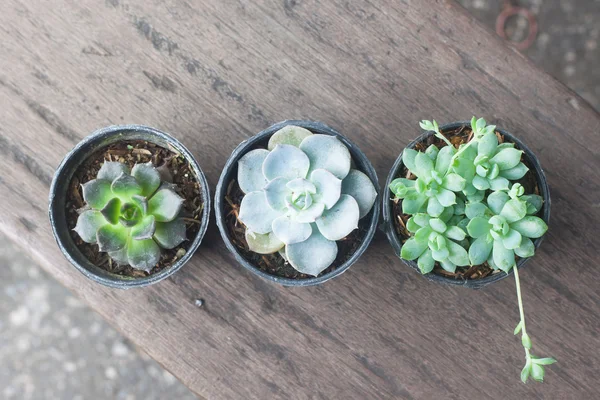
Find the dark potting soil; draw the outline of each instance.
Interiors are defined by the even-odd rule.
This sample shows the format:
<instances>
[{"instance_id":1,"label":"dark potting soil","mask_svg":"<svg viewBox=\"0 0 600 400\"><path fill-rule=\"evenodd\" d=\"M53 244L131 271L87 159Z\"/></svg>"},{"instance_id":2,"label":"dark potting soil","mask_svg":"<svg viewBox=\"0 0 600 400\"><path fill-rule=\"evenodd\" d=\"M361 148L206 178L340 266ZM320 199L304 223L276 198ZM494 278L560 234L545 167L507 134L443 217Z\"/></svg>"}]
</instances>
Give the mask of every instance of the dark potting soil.
<instances>
[{"instance_id":1,"label":"dark potting soil","mask_svg":"<svg viewBox=\"0 0 600 400\"><path fill-rule=\"evenodd\" d=\"M186 221L186 232L187 240L173 249L168 250L162 249L162 253L159 263L149 272L137 270L128 265L119 265L110 258L107 253L99 252L97 245L83 242L77 233L71 230L71 237L81 252L95 265L112 273L135 278L140 278L155 274L169 267L185 254L200 228L204 204L200 185L191 167L182 155L176 152L149 142L139 140L119 142L100 149L92 154L79 168L73 177L68 188L66 206L66 217L69 228L73 229L76 225L77 219L85 205L82 194L81 185L91 180L95 179L100 168L105 161L116 161L127 164L131 168L137 163L151 162L156 167L169 172L176 187L175 190L184 200L180 216Z\"/></svg>"},{"instance_id":2,"label":"dark potting soil","mask_svg":"<svg viewBox=\"0 0 600 400\"><path fill-rule=\"evenodd\" d=\"M236 180L232 179L228 184L227 193L225 197L225 223L227 227L230 239L245 259L253 265L266 273L280 277L300 280L303 279L314 278L310 275L301 273L296 270L288 263L284 259L278 252L264 255L253 252L249 250L245 237L245 226L238 218L240 206L244 194L240 188ZM333 271L341 266L353 255L360 245L369 227L370 213L359 221L359 226L347 236L337 242L338 248L338 253L336 258L330 266L319 274L320 277Z\"/></svg>"},{"instance_id":3,"label":"dark potting soil","mask_svg":"<svg viewBox=\"0 0 600 400\"><path fill-rule=\"evenodd\" d=\"M489 275L502 272L499 270L495 270L489 266L487 262L481 265L458 267L455 273L448 272L442 268L440 264L436 261L433 273L458 280L473 279L471 280L481 279ZM392 212L394 216L394 225L396 232L403 243L410 238L411 235L406 228L406 223L411 216L402 213L402 199L394 201ZM461 144L468 143L472 138L472 131L470 127L464 126L456 129L447 131L442 133L457 149ZM526 194L540 194L539 188L532 167L523 154L521 160L529 169L525 176L517 182L523 186ZM416 144L414 149L423 152L432 144L439 148L447 146L446 142L436 136L432 135L422 142ZM417 179L414 175L407 170L404 164L395 178L402 177L409 179ZM496 131L496 135L500 144L505 142L505 136Z\"/></svg>"}]
</instances>

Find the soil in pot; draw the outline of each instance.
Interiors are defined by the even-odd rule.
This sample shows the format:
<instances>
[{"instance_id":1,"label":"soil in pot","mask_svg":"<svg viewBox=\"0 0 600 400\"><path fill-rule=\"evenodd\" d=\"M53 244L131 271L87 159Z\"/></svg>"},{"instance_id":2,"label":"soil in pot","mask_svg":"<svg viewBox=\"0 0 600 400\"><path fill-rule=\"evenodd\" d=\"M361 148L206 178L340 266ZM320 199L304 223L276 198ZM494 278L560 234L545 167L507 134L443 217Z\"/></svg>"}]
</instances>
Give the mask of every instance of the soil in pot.
<instances>
[{"instance_id":1,"label":"soil in pot","mask_svg":"<svg viewBox=\"0 0 600 400\"><path fill-rule=\"evenodd\" d=\"M80 251L93 264L111 273L136 278L141 278L155 274L171 266L186 253L200 229L204 202L202 196L201 187L191 167L182 155L173 151L149 142L138 140L131 140L116 143L100 149L92 154L79 168L74 175L69 185L66 202L66 216L72 239ZM155 167L170 175L172 181L176 186L175 191L184 199L181 216L186 222L186 232L187 240L178 246L169 250L163 249L159 263L149 272L135 269L128 265L119 265L110 258L107 253L99 252L98 245L85 243L73 229L76 225L78 216L85 204L83 200L81 185L95 178L104 161L116 161L126 164L131 168L137 163L152 162Z\"/></svg>"},{"instance_id":2,"label":"soil in pot","mask_svg":"<svg viewBox=\"0 0 600 400\"><path fill-rule=\"evenodd\" d=\"M437 261L432 273L452 279L461 280L475 280L484 278L492 274L503 273L501 270L495 270L489 266L487 262L480 265L460 267L459 265L454 273L444 270ZM393 201L392 210L392 215L395 231L402 243L409 239L410 234L406 228L406 223L411 216L402 213L402 200ZM521 160L529 169L524 177L513 183L520 183L524 188L526 194L535 194L540 195L539 187L535 177L533 166L530 164L523 153ZM472 129L468 126L463 126L455 129L442 132L447 139L457 148L462 144L467 143L472 139ZM443 140L431 134L425 141L417 143L413 149L423 152L433 143L436 147L441 148L447 145ZM403 177L409 179L416 179L416 176L409 172L403 164L396 178ZM496 130L496 134L499 144L511 141ZM542 210L536 215L541 216ZM515 256L518 262L519 257Z\"/></svg>"},{"instance_id":3,"label":"soil in pot","mask_svg":"<svg viewBox=\"0 0 600 400\"><path fill-rule=\"evenodd\" d=\"M245 225L238 218L239 211L241 202L244 195L238 184L236 179L232 179L228 183L224 206L225 218L225 224L227 228L229 236L232 242L246 260L264 272L278 277L301 280L315 277L301 273L292 267L278 252L271 254L260 254L250 251L245 238ZM371 219L367 216L359 220L358 228L353 231L347 236L337 242L338 248L338 255L332 264L326 269L319 274L319 276L325 275L335 270L344 264L355 252L359 247L368 230ZM257 146L248 150L249 151L259 148L266 148L266 146ZM237 176L237 168L232 175Z\"/></svg>"}]
</instances>

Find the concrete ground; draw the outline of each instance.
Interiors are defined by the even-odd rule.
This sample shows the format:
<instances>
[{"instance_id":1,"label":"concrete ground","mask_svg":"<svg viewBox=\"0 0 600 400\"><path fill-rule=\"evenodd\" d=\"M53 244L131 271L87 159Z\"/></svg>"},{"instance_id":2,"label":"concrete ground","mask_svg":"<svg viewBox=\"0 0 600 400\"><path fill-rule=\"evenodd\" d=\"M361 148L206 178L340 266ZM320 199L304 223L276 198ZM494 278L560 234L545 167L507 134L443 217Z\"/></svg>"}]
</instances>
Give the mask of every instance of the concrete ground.
<instances>
[{"instance_id":1,"label":"concrete ground","mask_svg":"<svg viewBox=\"0 0 600 400\"><path fill-rule=\"evenodd\" d=\"M196 398L182 384L147 356L138 352L132 345L91 310L51 278L0 234L0 369L0 398L24 400L33 399L145 399L192 399ZM539 35L534 45L524 52L537 64L576 91L596 108L600 110L600 69L595 66L600 60L598 45L600 27L596 22L600 17L600 0L521 0L519 4L530 9L536 14L539 27ZM502 9L503 0L458 0L485 24L494 29L496 17ZM509 23L509 30L517 36L523 35L526 27L518 19Z\"/></svg>"}]
</instances>

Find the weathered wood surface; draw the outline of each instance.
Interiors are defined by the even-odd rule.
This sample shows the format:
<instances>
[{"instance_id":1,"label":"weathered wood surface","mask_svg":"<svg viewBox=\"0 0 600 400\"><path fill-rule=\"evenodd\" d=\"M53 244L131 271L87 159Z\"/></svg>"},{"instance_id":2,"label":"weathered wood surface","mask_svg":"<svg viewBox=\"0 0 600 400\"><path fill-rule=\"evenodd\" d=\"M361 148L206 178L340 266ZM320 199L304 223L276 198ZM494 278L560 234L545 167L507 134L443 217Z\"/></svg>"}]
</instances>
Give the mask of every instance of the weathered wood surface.
<instances>
[{"instance_id":1,"label":"weathered wood surface","mask_svg":"<svg viewBox=\"0 0 600 400\"><path fill-rule=\"evenodd\" d=\"M598 264L600 207L600 117L577 96L502 43L451 1L276 0L169 0L43 1L5 0L0 1L0 193L0 228L36 258L46 269L203 398L391 398L440 399L533 398L572 399L597 398L600 372ZM63 259L51 235L46 215L49 181L62 156L79 140L97 127L120 123L143 123L174 133L198 158L213 188L230 151L242 140L281 119L303 117L327 122L356 142L372 161L382 182L403 145L418 134L417 120L433 117L442 122L469 118L473 114L485 117L521 137L540 157L553 192L553 213L549 234L539 253L522 274L528 324L537 354L554 356L561 362L549 369L545 384L520 384L518 378L524 354L512 331L519 318L512 278L479 292L431 284L395 259L383 235L379 234L363 258L344 275L320 287L289 289L266 283L235 264L212 224L197 256L174 277L148 289L125 291L107 289L89 282ZM194 306L195 298L205 298L204 308Z\"/></svg>"}]
</instances>

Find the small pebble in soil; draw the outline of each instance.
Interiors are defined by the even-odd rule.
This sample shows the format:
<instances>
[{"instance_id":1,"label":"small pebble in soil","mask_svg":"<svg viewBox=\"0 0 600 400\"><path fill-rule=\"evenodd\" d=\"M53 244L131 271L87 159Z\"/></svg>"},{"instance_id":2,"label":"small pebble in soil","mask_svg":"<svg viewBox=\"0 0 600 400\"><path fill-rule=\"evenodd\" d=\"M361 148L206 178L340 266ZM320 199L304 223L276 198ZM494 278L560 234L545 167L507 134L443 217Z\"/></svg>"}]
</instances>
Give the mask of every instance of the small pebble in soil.
<instances>
[{"instance_id":1,"label":"small pebble in soil","mask_svg":"<svg viewBox=\"0 0 600 400\"><path fill-rule=\"evenodd\" d=\"M204 302L204 300L202 299L196 299L194 303L198 308L199 306L199 308L203 306Z\"/></svg>"}]
</instances>

